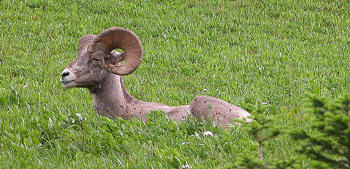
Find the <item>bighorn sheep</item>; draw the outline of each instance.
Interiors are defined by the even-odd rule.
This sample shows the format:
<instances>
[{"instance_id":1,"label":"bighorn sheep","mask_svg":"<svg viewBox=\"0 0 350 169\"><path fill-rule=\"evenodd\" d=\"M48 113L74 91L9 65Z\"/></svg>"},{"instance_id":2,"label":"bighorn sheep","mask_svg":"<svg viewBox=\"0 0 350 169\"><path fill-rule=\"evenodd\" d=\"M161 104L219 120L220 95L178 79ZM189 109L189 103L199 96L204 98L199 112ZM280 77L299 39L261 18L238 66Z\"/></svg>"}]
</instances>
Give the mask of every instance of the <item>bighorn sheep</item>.
<instances>
[{"instance_id":1,"label":"bighorn sheep","mask_svg":"<svg viewBox=\"0 0 350 169\"><path fill-rule=\"evenodd\" d=\"M174 107L159 103L152 103L140 101L129 95L123 85L121 76L129 75L135 71L139 66L142 60L143 54L143 50L139 39L131 30L115 27L106 30L97 35L85 35L80 39L78 47L78 57L65 68L61 74L61 80L63 87L68 88L79 87L88 89L93 97L95 108L98 114L111 117L120 117L126 119L137 117L145 119L145 114L155 111L162 111L168 115L171 120L180 121L186 118L191 113L196 117L202 119L206 119L210 118L216 125L224 125L232 122L232 119L237 118L241 119L246 118L250 115L247 111L219 99L207 96L196 96L190 105L187 105ZM125 53L118 53L113 49L122 49ZM124 59L126 63L121 63Z\"/></svg>"}]
</instances>

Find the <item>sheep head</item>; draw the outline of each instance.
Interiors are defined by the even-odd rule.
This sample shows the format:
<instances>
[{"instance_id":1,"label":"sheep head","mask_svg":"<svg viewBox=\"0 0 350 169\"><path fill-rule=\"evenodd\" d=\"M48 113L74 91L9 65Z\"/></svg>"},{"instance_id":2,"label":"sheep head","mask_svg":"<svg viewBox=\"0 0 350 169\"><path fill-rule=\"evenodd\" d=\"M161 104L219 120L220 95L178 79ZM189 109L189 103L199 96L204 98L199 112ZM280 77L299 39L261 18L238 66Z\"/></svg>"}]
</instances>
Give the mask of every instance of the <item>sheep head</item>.
<instances>
[{"instance_id":1,"label":"sheep head","mask_svg":"<svg viewBox=\"0 0 350 169\"><path fill-rule=\"evenodd\" d=\"M123 28L115 27L106 30L97 35L85 35L80 39L78 47L78 57L74 61L70 63L68 67L64 69L61 75L61 80L63 87L67 88L78 87L93 88L97 86L102 82L103 82L109 72L122 76L131 74L136 70L141 63L143 55L141 43L137 36L131 31ZM124 51L124 53L119 53L113 50L116 49L120 49ZM123 64L120 63L125 60Z\"/></svg>"}]
</instances>

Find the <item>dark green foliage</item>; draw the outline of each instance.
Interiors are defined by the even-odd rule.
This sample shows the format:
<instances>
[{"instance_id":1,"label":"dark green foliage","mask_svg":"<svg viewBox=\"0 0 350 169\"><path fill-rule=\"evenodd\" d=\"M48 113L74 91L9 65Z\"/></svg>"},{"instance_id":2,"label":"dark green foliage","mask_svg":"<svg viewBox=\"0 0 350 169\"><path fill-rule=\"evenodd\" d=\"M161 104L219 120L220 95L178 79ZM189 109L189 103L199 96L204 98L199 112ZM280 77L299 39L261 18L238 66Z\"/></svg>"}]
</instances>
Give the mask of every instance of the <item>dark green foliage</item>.
<instances>
[{"instance_id":1,"label":"dark green foliage","mask_svg":"<svg viewBox=\"0 0 350 169\"><path fill-rule=\"evenodd\" d=\"M350 168L350 118L349 113L350 99L350 95L346 95L333 101L330 101L324 97L319 97L309 94L308 93L305 106L306 112L314 114L315 118L311 120L309 125L305 128L293 131L291 135L294 139L304 141L299 151L300 153L313 160L318 161L318 163L312 163L312 165L322 168L328 163L327 167L342 168Z\"/></svg>"},{"instance_id":2,"label":"dark green foliage","mask_svg":"<svg viewBox=\"0 0 350 169\"><path fill-rule=\"evenodd\" d=\"M304 103L305 113L309 113L314 115L314 119L310 120L310 124L302 128L296 129L285 126L285 127L273 125L272 121L276 121L280 118L272 116L269 117L265 114L262 113L269 107L262 105L259 101L256 105L248 104L252 109L252 122L243 124L243 126L254 138L258 142L259 150L258 148L259 158L256 157L257 152L240 154L237 159L236 163L228 165L231 166L235 166L235 168L288 168L301 167L305 158L311 159L310 160L307 165L312 168L342 168L346 169L350 168L350 118L349 114L350 106L350 95L346 95L343 97L330 101L324 97L319 97L308 93ZM302 141L301 147L294 147L301 155L297 156L283 160L275 159L271 161L262 159L262 151L263 143L282 133L286 133L289 131L291 137L298 141ZM268 135L263 135L263 131L267 131L270 131Z\"/></svg>"},{"instance_id":3,"label":"dark green foliage","mask_svg":"<svg viewBox=\"0 0 350 169\"><path fill-rule=\"evenodd\" d=\"M267 110L270 106L262 103L261 101L257 101L255 105L251 104L248 104L248 107L250 107L252 116L250 117L252 121L245 124L244 127L254 138L258 143L259 149L259 159L263 159L263 143L279 135L282 128L281 126L276 126L275 121L277 121L279 117L275 116L266 116Z\"/></svg>"},{"instance_id":4,"label":"dark green foliage","mask_svg":"<svg viewBox=\"0 0 350 169\"><path fill-rule=\"evenodd\" d=\"M236 163L234 164L235 168L247 168L251 169L256 168L286 168L293 164L293 160L278 160L276 159L272 161L267 160L263 158L263 147L265 143L270 141L271 139L276 137L282 133L280 132L284 132L284 127L280 125L276 125L276 121L278 121L281 116L276 116L268 115L268 109L271 107L265 103L260 102L262 101L258 101L254 104L248 104L248 106L251 111L252 116L250 116L251 121L247 122L240 120L234 120L241 123L244 131L246 131L252 136L254 141L258 143L258 152L247 152L239 154Z\"/></svg>"}]
</instances>

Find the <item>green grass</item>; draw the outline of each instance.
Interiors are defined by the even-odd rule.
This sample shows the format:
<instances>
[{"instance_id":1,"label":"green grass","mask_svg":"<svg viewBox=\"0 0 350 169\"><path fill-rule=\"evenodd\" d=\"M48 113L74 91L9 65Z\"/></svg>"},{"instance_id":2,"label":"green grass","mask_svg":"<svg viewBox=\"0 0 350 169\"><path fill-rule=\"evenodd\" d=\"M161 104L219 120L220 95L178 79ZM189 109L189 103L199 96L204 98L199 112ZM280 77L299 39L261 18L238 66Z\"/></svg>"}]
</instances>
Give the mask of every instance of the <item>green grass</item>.
<instances>
[{"instance_id":1,"label":"green grass","mask_svg":"<svg viewBox=\"0 0 350 169\"><path fill-rule=\"evenodd\" d=\"M61 71L76 57L78 40L85 34L96 34L108 28L117 26L127 28L135 32L141 40L145 51L143 63L134 74L124 77L125 85L130 94L144 101L161 102L170 105L180 105L189 104L196 95L207 95L219 98L249 110L246 105L259 100L272 105L267 115L278 114L284 115L276 124L291 124L302 127L310 121L310 115L303 112L302 100L307 92L334 98L350 92L349 84L350 60L350 4L348 0L338 1L272 1L241 0L177 1L103 1L63 0L59 1L47 0L18 1L0 0L0 59L0 165L6 168L86 168L116 167L135 168L178 168L187 163L195 168L215 168L233 162L241 152L257 151L257 145L252 138L240 129L229 130L217 128L191 120L178 124L168 121L166 117L153 117L147 122L138 121L112 120L97 116L94 111L92 99L87 90L81 89L66 90L62 88L59 79ZM277 159L281 160L296 156L295 149L299 144L285 137L280 137L267 143L265 154L265 160ZM215 137L204 137L203 132L207 130L213 131ZM83 122L85 131L80 128ZM76 113L83 115L82 119Z\"/></svg>"}]
</instances>

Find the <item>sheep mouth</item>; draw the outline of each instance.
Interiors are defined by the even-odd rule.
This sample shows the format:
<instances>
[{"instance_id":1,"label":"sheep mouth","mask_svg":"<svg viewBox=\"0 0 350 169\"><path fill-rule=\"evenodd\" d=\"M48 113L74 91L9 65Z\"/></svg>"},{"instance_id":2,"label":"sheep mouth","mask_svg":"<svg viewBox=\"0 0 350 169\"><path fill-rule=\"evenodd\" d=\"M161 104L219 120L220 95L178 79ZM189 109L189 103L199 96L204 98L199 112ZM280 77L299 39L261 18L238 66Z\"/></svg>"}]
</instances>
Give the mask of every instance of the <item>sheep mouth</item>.
<instances>
[{"instance_id":1,"label":"sheep mouth","mask_svg":"<svg viewBox=\"0 0 350 169\"><path fill-rule=\"evenodd\" d=\"M74 81L75 80L67 80L61 79L62 86L65 88L71 88L75 86Z\"/></svg>"},{"instance_id":2,"label":"sheep mouth","mask_svg":"<svg viewBox=\"0 0 350 169\"><path fill-rule=\"evenodd\" d=\"M67 80L61 79L60 81L64 84L70 83L75 81L73 80Z\"/></svg>"}]
</instances>

